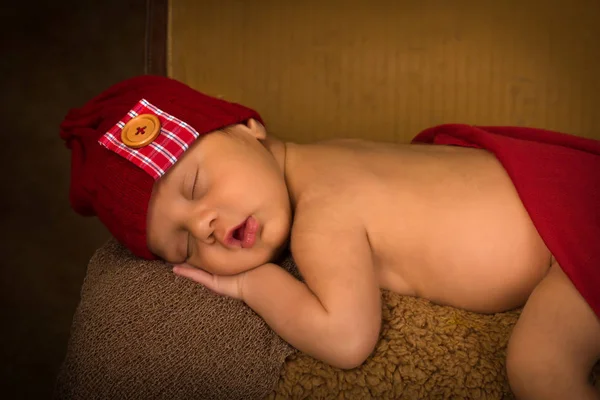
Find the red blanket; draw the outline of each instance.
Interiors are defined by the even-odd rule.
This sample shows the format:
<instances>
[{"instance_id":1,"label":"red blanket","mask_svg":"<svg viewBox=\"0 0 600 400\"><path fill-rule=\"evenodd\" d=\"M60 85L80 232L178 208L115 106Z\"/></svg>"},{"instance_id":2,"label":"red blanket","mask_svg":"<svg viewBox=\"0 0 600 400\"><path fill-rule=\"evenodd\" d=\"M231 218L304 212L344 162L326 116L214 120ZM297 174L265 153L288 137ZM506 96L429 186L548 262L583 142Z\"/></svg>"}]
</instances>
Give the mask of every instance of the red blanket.
<instances>
[{"instance_id":1,"label":"red blanket","mask_svg":"<svg viewBox=\"0 0 600 400\"><path fill-rule=\"evenodd\" d=\"M448 124L434 127L423 131L413 139L413 143L424 143L481 148L492 152L501 163L512 180L521 200L543 240L561 267L596 314L600 318L600 141L593 140L540 129L513 127L480 127L458 124Z\"/></svg>"}]
</instances>

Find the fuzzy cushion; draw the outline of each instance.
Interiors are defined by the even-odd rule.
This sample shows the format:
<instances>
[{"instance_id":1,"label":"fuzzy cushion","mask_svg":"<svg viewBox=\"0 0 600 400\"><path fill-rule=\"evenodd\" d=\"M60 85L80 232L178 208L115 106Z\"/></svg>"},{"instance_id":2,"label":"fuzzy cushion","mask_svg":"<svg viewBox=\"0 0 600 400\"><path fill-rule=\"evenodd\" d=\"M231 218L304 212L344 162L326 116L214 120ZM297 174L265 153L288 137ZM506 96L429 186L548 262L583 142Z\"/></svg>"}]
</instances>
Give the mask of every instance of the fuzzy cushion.
<instances>
[{"instance_id":1,"label":"fuzzy cushion","mask_svg":"<svg viewBox=\"0 0 600 400\"><path fill-rule=\"evenodd\" d=\"M482 315L444 306L437 306L426 300L403 296L383 291L383 322L381 336L374 353L361 367L348 371L333 368L306 355L299 353L288 358L276 388L269 396L268 400L299 399L367 399L371 398L404 400L427 399L510 399L514 398L507 381L505 370L506 348L511 331L520 314L520 310L490 315ZM594 379L596 386L600 388L600 366L596 365Z\"/></svg>"}]
</instances>

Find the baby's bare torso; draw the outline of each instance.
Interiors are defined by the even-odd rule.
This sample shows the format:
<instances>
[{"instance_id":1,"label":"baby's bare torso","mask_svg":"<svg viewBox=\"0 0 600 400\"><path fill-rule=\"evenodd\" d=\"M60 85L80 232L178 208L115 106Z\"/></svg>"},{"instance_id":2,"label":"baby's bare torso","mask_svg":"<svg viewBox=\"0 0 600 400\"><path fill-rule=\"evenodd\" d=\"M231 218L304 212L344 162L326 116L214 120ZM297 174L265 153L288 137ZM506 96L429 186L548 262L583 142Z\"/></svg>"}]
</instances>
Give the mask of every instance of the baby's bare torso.
<instances>
[{"instance_id":1,"label":"baby's bare torso","mask_svg":"<svg viewBox=\"0 0 600 400\"><path fill-rule=\"evenodd\" d=\"M300 147L296 150L304 153L302 158L311 160L304 168L305 179L310 180L313 191L346 205L351 200L364 224L372 254L373 264L381 287L398 293L426 298L435 302L479 312L498 312L522 305L549 268L551 255L535 229L509 177L496 158L488 151L458 147L419 145L396 145L350 140L342 140Z\"/></svg>"}]
</instances>

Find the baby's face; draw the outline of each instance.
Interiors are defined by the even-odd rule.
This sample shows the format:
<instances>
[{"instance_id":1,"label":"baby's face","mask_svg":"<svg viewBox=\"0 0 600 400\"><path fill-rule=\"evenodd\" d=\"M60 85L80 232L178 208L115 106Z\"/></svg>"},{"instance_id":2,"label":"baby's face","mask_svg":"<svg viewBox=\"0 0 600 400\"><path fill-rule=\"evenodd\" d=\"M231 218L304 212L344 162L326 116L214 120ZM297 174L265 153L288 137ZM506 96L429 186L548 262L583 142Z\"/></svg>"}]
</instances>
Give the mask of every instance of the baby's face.
<instances>
[{"instance_id":1,"label":"baby's face","mask_svg":"<svg viewBox=\"0 0 600 400\"><path fill-rule=\"evenodd\" d=\"M199 138L172 168L155 184L148 209L148 245L151 251L168 262L175 263L185 262L215 274L226 275L239 273L271 261L287 241L291 223L291 210L289 197L282 170L273 156L257 139L265 129L259 124L249 127L237 125L224 132L218 131Z\"/></svg>"}]
</instances>

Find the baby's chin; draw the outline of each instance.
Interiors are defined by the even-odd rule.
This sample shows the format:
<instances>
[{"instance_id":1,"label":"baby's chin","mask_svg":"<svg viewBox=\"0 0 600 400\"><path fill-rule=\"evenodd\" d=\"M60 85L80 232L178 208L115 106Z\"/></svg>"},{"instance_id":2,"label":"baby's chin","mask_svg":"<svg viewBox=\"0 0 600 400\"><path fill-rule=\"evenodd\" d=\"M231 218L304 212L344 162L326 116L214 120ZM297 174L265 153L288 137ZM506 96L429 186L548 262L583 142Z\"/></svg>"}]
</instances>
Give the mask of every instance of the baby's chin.
<instances>
[{"instance_id":1,"label":"baby's chin","mask_svg":"<svg viewBox=\"0 0 600 400\"><path fill-rule=\"evenodd\" d=\"M217 265L205 265L202 269L213 274L226 276L239 274L251 270L274 260L272 256L263 256L261 257L252 257L252 259L242 260L231 260L228 262L225 260Z\"/></svg>"},{"instance_id":2,"label":"baby's chin","mask_svg":"<svg viewBox=\"0 0 600 400\"><path fill-rule=\"evenodd\" d=\"M280 260L282 256L288 248L288 240L280 240L274 247L272 242L268 244L263 242L259 244L253 249L248 249L241 253L236 254L234 257L221 259L205 260L207 262L202 269L210 273L220 275L234 275L249 271L262 265Z\"/></svg>"}]
</instances>

